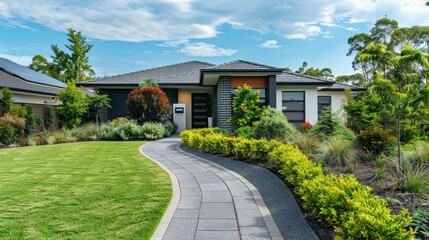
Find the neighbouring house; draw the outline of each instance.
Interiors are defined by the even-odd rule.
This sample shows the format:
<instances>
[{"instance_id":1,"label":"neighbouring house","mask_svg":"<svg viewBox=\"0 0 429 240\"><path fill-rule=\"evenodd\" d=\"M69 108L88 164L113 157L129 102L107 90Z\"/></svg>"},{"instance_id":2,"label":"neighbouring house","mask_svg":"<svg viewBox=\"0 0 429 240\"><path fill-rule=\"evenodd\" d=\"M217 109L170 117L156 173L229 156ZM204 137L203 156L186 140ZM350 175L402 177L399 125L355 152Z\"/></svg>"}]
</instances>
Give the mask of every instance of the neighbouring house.
<instances>
[{"instance_id":1,"label":"neighbouring house","mask_svg":"<svg viewBox=\"0 0 429 240\"><path fill-rule=\"evenodd\" d=\"M28 104L33 105L35 113L42 115L44 114L45 110L48 105L55 106L60 105L57 96L58 92L64 88L67 85L46 75L42 74L4 58L0 58L0 90L3 88L9 88L13 94L13 102L16 104L20 104L24 105Z\"/></svg>"},{"instance_id":2,"label":"neighbouring house","mask_svg":"<svg viewBox=\"0 0 429 240\"><path fill-rule=\"evenodd\" d=\"M173 117L175 121L183 121L183 129L206 127L210 124L208 118L212 118L213 125L231 131L233 127L228 121L232 114L232 104L235 89L246 84L252 87L255 91L260 90L261 103L282 110L290 122L297 126L306 121L313 124L317 122L320 110L326 107L330 107L335 111L340 110L341 103L345 98L344 90L349 87L353 92L366 90L363 88L342 84L331 81L292 73L284 72L283 69L247 61L238 60L218 65L197 61L192 61L108 77L99 78L88 82L78 84L86 88L98 91L103 94L108 94L111 99L112 108L104 110L101 117L105 121L128 115L126 108L127 95L132 89L137 88L139 83L146 79L151 79L158 83L161 89L165 91L170 101L173 105Z\"/></svg>"}]
</instances>

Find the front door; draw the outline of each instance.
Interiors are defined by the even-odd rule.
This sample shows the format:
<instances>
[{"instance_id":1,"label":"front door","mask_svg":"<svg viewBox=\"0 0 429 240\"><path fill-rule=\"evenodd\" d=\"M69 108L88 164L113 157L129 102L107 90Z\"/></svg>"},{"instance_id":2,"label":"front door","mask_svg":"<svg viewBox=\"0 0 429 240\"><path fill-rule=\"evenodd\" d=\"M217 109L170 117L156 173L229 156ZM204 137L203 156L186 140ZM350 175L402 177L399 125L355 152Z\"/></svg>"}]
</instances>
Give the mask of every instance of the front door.
<instances>
[{"instance_id":1,"label":"front door","mask_svg":"<svg viewBox=\"0 0 429 240\"><path fill-rule=\"evenodd\" d=\"M192 128L203 128L208 127L208 99L209 95L206 93L192 93Z\"/></svg>"}]
</instances>

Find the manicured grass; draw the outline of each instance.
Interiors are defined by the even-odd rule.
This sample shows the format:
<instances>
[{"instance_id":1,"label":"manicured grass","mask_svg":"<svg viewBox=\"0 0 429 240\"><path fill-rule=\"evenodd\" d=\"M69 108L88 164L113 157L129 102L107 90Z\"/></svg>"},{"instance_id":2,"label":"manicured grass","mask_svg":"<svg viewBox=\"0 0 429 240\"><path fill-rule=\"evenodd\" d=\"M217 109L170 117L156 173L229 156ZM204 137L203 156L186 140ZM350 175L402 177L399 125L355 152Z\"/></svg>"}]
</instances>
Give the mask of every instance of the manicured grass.
<instances>
[{"instance_id":1,"label":"manicured grass","mask_svg":"<svg viewBox=\"0 0 429 240\"><path fill-rule=\"evenodd\" d=\"M138 148L145 142L84 142L78 143L8 149L0 149L0 239L150 239L170 201L172 194L170 178L160 167L140 154Z\"/></svg>"}]
</instances>

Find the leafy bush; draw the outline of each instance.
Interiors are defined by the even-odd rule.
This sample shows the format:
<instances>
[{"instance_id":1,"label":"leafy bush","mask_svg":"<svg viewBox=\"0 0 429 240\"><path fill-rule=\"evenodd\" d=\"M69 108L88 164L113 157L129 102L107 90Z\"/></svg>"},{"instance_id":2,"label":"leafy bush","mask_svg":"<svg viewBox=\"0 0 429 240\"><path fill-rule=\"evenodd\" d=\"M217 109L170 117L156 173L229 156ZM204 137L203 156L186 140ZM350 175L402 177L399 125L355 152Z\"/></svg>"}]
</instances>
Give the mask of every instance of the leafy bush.
<instances>
[{"instance_id":1,"label":"leafy bush","mask_svg":"<svg viewBox=\"0 0 429 240\"><path fill-rule=\"evenodd\" d=\"M46 130L51 131L54 129L55 119L55 109L51 106L50 105L45 109L45 113L44 126Z\"/></svg>"},{"instance_id":2,"label":"leafy bush","mask_svg":"<svg viewBox=\"0 0 429 240\"><path fill-rule=\"evenodd\" d=\"M100 127L100 139L107 140L133 140L138 138L140 132L140 128L137 123L136 123L132 121L128 121L119 123L115 126L109 124L105 124Z\"/></svg>"},{"instance_id":3,"label":"leafy bush","mask_svg":"<svg viewBox=\"0 0 429 240\"><path fill-rule=\"evenodd\" d=\"M12 111L13 107L13 98L11 90L7 88L3 88L0 92L0 112L6 113L10 113Z\"/></svg>"},{"instance_id":4,"label":"leafy bush","mask_svg":"<svg viewBox=\"0 0 429 240\"><path fill-rule=\"evenodd\" d=\"M96 140L99 138L100 130L98 126L96 124L92 123L87 123L72 130L72 134L76 137L77 141L91 141Z\"/></svg>"},{"instance_id":5,"label":"leafy bush","mask_svg":"<svg viewBox=\"0 0 429 240\"><path fill-rule=\"evenodd\" d=\"M402 170L403 172L403 177L401 187L404 191L406 191L414 193L421 194L428 192L429 188L429 168L426 166L422 164L414 164L404 161Z\"/></svg>"},{"instance_id":6,"label":"leafy bush","mask_svg":"<svg viewBox=\"0 0 429 240\"><path fill-rule=\"evenodd\" d=\"M120 118L116 118L112 120L112 121L107 124L110 126L115 127L120 124L125 122L129 122L131 121L127 118L123 117L118 117Z\"/></svg>"},{"instance_id":7,"label":"leafy bush","mask_svg":"<svg viewBox=\"0 0 429 240\"><path fill-rule=\"evenodd\" d=\"M150 140L154 140L163 138L165 132L165 128L163 124L162 123L158 123L146 122L140 129L139 133L142 136L146 139Z\"/></svg>"},{"instance_id":8,"label":"leafy bush","mask_svg":"<svg viewBox=\"0 0 429 240\"><path fill-rule=\"evenodd\" d=\"M300 132L296 134L291 138L291 143L298 147L305 155L310 156L312 155L314 150L316 149L320 142L317 136L313 134L309 133L302 133Z\"/></svg>"},{"instance_id":9,"label":"leafy bush","mask_svg":"<svg viewBox=\"0 0 429 240\"><path fill-rule=\"evenodd\" d=\"M255 131L254 135L256 139L261 139L261 138L278 140L283 141L297 133L297 131L293 125L288 122L286 118L282 112L274 108L268 107L265 112L265 116L257 123L255 127Z\"/></svg>"},{"instance_id":10,"label":"leafy bush","mask_svg":"<svg viewBox=\"0 0 429 240\"><path fill-rule=\"evenodd\" d=\"M345 126L340 120L336 113L332 113L331 109L327 109L323 112L323 116L322 116L320 121L310 129L310 133L319 135L321 138L326 139L333 136L340 136L343 138L350 140L354 140L356 137L353 131L352 131Z\"/></svg>"},{"instance_id":11,"label":"leafy bush","mask_svg":"<svg viewBox=\"0 0 429 240\"><path fill-rule=\"evenodd\" d=\"M251 138L252 132L252 128L249 126L244 126L239 128L234 131L234 134L236 137Z\"/></svg>"},{"instance_id":12,"label":"leafy bush","mask_svg":"<svg viewBox=\"0 0 429 240\"><path fill-rule=\"evenodd\" d=\"M0 143L7 145L18 142L22 139L24 138L24 131L25 125L26 123L25 118L9 113L5 113L1 118L0 116Z\"/></svg>"},{"instance_id":13,"label":"leafy bush","mask_svg":"<svg viewBox=\"0 0 429 240\"><path fill-rule=\"evenodd\" d=\"M26 105L26 113L27 113L25 117L26 118L25 133L27 136L31 134L33 131L35 127L36 123L36 119L34 113L34 109L32 105Z\"/></svg>"},{"instance_id":14,"label":"leafy bush","mask_svg":"<svg viewBox=\"0 0 429 240\"><path fill-rule=\"evenodd\" d=\"M392 135L390 130L384 130L379 126L375 128L371 127L361 131L357 137L357 141L366 153L371 153L377 156L381 154L389 151L389 148L393 147L396 141L396 140Z\"/></svg>"},{"instance_id":15,"label":"leafy bush","mask_svg":"<svg viewBox=\"0 0 429 240\"><path fill-rule=\"evenodd\" d=\"M58 111L60 115L64 118L67 127L74 127L80 124L82 116L86 113L88 109L88 105L84 95L81 88L76 87L75 83L71 82L62 90L58 94L58 98L61 102L60 106L58 106Z\"/></svg>"},{"instance_id":16,"label":"leafy bush","mask_svg":"<svg viewBox=\"0 0 429 240\"><path fill-rule=\"evenodd\" d=\"M143 87L141 88L132 90L128 96L126 103L127 110L131 118L136 120L138 123L142 124L146 122L163 122L169 120L171 117L171 106L169 102L168 98L164 92L160 89L156 87Z\"/></svg>"},{"instance_id":17,"label":"leafy bush","mask_svg":"<svg viewBox=\"0 0 429 240\"><path fill-rule=\"evenodd\" d=\"M412 215L413 220L412 221L410 224L410 226L412 226L416 232L424 237L428 238L429 236L429 212L428 212L421 210L416 210Z\"/></svg>"},{"instance_id":18,"label":"leafy bush","mask_svg":"<svg viewBox=\"0 0 429 240\"><path fill-rule=\"evenodd\" d=\"M299 128L299 131L302 133L308 133L314 125L307 121L303 123L302 123Z\"/></svg>"},{"instance_id":19,"label":"leafy bush","mask_svg":"<svg viewBox=\"0 0 429 240\"><path fill-rule=\"evenodd\" d=\"M177 130L177 125L171 121L166 121L162 123L165 129L164 136L164 137L168 137L175 133Z\"/></svg>"},{"instance_id":20,"label":"leafy bush","mask_svg":"<svg viewBox=\"0 0 429 240\"><path fill-rule=\"evenodd\" d=\"M352 142L346 139L341 138L336 136L337 137L332 137L321 144L317 149L319 158L324 162L330 166L341 166L350 167L355 164L358 158L357 152Z\"/></svg>"},{"instance_id":21,"label":"leafy bush","mask_svg":"<svg viewBox=\"0 0 429 240\"><path fill-rule=\"evenodd\" d=\"M260 91L253 92L251 87L245 84L243 87L239 87L234 91L238 95L234 97L233 107L233 115L231 119L231 123L235 125L239 128L245 126L252 126L256 122L260 120L264 113L264 109L259 106L260 101L259 98Z\"/></svg>"},{"instance_id":22,"label":"leafy bush","mask_svg":"<svg viewBox=\"0 0 429 240\"><path fill-rule=\"evenodd\" d=\"M403 153L406 160L407 160L414 163L421 164L426 163L424 164L429 164L429 142L425 141L416 141L416 142L405 145Z\"/></svg>"}]
</instances>

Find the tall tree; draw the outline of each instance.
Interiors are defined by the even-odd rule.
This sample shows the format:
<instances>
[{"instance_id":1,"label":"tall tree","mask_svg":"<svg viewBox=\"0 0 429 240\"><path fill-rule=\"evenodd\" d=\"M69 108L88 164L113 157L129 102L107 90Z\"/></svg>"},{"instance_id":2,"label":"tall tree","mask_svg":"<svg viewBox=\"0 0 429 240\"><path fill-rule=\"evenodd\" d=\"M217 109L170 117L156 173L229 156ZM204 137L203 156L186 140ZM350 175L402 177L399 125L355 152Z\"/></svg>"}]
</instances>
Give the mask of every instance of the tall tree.
<instances>
[{"instance_id":1,"label":"tall tree","mask_svg":"<svg viewBox=\"0 0 429 240\"><path fill-rule=\"evenodd\" d=\"M79 32L70 28L67 35L69 44L64 46L71 52L69 53L61 49L55 44L51 45L51 49L53 53L51 56L52 61L50 62L40 54L33 57L33 61L30 65L29 68L52 77L66 83L73 82L71 81L78 82L87 81L91 79L96 75L90 64L88 54L93 45L87 43L86 38Z\"/></svg>"},{"instance_id":2,"label":"tall tree","mask_svg":"<svg viewBox=\"0 0 429 240\"><path fill-rule=\"evenodd\" d=\"M80 124L82 116L87 112L88 108L88 104L83 93L81 88L76 87L75 81L71 81L65 88L58 93L58 97L61 102L57 109L59 114L64 118L66 123L66 127L74 127Z\"/></svg>"}]
</instances>

